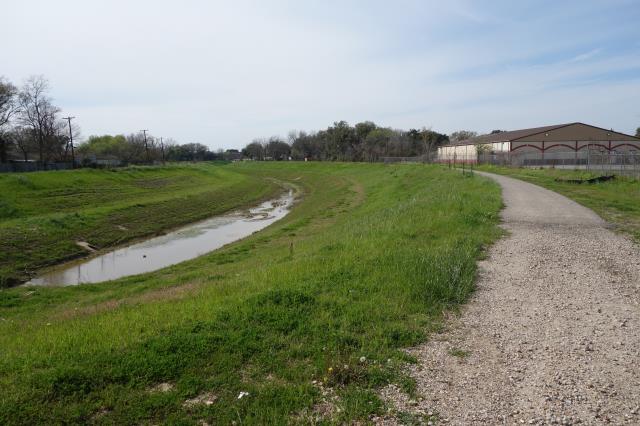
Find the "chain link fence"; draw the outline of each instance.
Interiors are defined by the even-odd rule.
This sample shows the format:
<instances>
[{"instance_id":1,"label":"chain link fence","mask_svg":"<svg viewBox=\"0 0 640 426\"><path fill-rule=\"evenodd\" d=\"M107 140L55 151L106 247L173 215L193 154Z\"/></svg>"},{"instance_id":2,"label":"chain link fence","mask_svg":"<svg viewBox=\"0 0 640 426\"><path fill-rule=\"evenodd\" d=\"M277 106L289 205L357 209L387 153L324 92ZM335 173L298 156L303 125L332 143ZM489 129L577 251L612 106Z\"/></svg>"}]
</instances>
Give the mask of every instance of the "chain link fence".
<instances>
[{"instance_id":1,"label":"chain link fence","mask_svg":"<svg viewBox=\"0 0 640 426\"><path fill-rule=\"evenodd\" d=\"M58 170L66 170L74 168L71 162L59 163L46 163L44 164L36 162L12 162L10 163L0 163L0 173L17 173L41 171Z\"/></svg>"},{"instance_id":2,"label":"chain link fence","mask_svg":"<svg viewBox=\"0 0 640 426\"><path fill-rule=\"evenodd\" d=\"M403 163L433 163L432 156L425 155L421 155L417 157L382 157L382 161L384 164Z\"/></svg>"},{"instance_id":3,"label":"chain link fence","mask_svg":"<svg viewBox=\"0 0 640 426\"><path fill-rule=\"evenodd\" d=\"M482 153L478 154L477 163L517 167L539 167L578 170L584 170L603 175L622 175L636 178L640 178L640 151L630 151L620 152L601 150L585 149L578 151L526 152Z\"/></svg>"}]
</instances>

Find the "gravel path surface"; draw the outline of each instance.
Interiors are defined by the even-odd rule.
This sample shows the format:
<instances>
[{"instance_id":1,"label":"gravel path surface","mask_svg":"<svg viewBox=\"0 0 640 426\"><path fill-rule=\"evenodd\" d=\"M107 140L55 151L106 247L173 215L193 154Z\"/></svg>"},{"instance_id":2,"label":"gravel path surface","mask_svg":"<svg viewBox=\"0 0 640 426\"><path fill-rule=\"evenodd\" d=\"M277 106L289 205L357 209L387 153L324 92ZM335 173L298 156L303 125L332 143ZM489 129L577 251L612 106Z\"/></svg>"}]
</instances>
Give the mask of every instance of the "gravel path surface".
<instances>
[{"instance_id":1,"label":"gravel path surface","mask_svg":"<svg viewBox=\"0 0 640 426\"><path fill-rule=\"evenodd\" d=\"M477 292L458 317L452 318L446 330L423 345L409 350L420 362L410 369L417 382L420 399L411 402L394 387L386 387L381 394L405 412L428 415L434 424L640 424L640 249L627 238L613 233L594 212L558 194L528 183L506 177L486 174L502 185L504 202L503 225L509 234L491 247L487 260L481 262ZM377 418L378 423L399 423L402 419Z\"/></svg>"}]
</instances>

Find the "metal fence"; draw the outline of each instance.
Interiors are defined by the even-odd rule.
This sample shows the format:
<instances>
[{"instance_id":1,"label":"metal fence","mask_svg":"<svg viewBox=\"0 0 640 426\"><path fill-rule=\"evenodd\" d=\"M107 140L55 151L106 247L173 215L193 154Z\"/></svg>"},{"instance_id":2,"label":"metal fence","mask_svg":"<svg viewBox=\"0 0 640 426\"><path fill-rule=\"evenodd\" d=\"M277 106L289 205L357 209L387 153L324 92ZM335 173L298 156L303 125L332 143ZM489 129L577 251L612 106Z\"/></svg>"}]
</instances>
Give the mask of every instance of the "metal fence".
<instances>
[{"instance_id":1,"label":"metal fence","mask_svg":"<svg viewBox=\"0 0 640 426\"><path fill-rule=\"evenodd\" d=\"M481 164L488 164L518 167L533 167L565 169L590 171L598 174L621 175L640 178L640 152L636 151L617 152L603 150L586 149L578 151L530 152L522 153L515 152L493 153L478 153L477 163Z\"/></svg>"},{"instance_id":2,"label":"metal fence","mask_svg":"<svg viewBox=\"0 0 640 426\"><path fill-rule=\"evenodd\" d=\"M430 163L437 162L437 156L436 152L431 154L426 154L421 156L409 157L382 157L381 159L385 164L400 163Z\"/></svg>"},{"instance_id":3,"label":"metal fence","mask_svg":"<svg viewBox=\"0 0 640 426\"><path fill-rule=\"evenodd\" d=\"M471 167L475 164L487 164L516 167L552 168L574 170L583 170L602 175L619 175L640 179L640 151L630 151L620 152L591 149L586 149L578 151L527 152L483 152L466 159L440 159L435 154L412 157L384 157L380 160L386 164L399 163L439 163L459 167L466 165Z\"/></svg>"},{"instance_id":4,"label":"metal fence","mask_svg":"<svg viewBox=\"0 0 640 426\"><path fill-rule=\"evenodd\" d=\"M0 163L0 173L23 172L30 172L50 170L63 170L72 169L72 162L58 163L47 163L43 164L38 162L13 162L11 163Z\"/></svg>"}]
</instances>

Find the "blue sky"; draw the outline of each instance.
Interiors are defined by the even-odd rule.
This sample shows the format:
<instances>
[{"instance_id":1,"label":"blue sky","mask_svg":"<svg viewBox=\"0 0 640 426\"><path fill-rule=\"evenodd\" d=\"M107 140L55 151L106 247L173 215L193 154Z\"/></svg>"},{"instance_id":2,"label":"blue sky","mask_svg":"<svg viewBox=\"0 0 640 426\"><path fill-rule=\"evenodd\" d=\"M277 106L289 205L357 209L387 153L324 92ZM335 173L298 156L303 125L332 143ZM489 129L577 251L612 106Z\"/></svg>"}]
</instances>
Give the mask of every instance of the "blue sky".
<instances>
[{"instance_id":1,"label":"blue sky","mask_svg":"<svg viewBox=\"0 0 640 426\"><path fill-rule=\"evenodd\" d=\"M201 142L214 148L243 146L253 138L287 134L288 130L319 130L340 119L353 123L367 119L394 128L429 127L446 134L462 128L482 132L580 121L633 134L640 121L640 0L572 1L257 1L71 0L22 2L3 0L2 11L8 25L0 27L3 44L1 74L18 84L32 74L43 74L50 80L53 97L65 114L75 115L84 135L130 133L146 127L156 136L171 137L180 142Z\"/></svg>"}]
</instances>

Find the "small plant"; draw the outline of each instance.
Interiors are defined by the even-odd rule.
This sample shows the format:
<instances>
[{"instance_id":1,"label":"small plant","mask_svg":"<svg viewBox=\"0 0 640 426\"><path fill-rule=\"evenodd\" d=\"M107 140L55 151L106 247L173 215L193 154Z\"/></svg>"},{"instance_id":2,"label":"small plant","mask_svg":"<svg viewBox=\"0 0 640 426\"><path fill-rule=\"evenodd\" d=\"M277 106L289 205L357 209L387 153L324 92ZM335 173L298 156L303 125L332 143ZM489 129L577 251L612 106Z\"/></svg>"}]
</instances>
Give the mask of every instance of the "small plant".
<instances>
[{"instance_id":1,"label":"small plant","mask_svg":"<svg viewBox=\"0 0 640 426\"><path fill-rule=\"evenodd\" d=\"M10 218L18 216L18 210L11 204L7 201L0 199L0 219Z\"/></svg>"},{"instance_id":2,"label":"small plant","mask_svg":"<svg viewBox=\"0 0 640 426\"><path fill-rule=\"evenodd\" d=\"M25 176L19 175L15 177L15 178L18 184L22 186L26 187L30 189L36 189L36 185L27 177Z\"/></svg>"},{"instance_id":3,"label":"small plant","mask_svg":"<svg viewBox=\"0 0 640 426\"><path fill-rule=\"evenodd\" d=\"M454 348L449 351L450 355L463 359L467 358L472 353L469 351L463 350L458 348Z\"/></svg>"}]
</instances>

